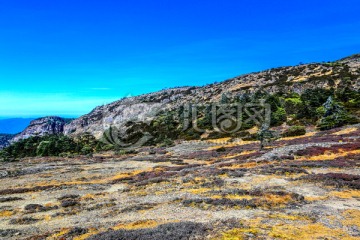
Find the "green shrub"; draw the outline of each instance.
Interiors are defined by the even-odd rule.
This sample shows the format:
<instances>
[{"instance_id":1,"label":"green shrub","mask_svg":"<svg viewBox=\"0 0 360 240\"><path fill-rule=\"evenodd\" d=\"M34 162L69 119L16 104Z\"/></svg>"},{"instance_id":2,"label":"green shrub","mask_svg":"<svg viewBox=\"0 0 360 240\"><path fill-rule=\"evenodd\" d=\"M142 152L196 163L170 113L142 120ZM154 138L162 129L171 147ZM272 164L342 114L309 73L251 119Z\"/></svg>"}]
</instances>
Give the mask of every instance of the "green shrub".
<instances>
[{"instance_id":1,"label":"green shrub","mask_svg":"<svg viewBox=\"0 0 360 240\"><path fill-rule=\"evenodd\" d=\"M325 114L326 110L324 106L319 106L321 107L316 108L316 113L317 117L321 118Z\"/></svg>"},{"instance_id":2,"label":"green shrub","mask_svg":"<svg viewBox=\"0 0 360 240\"><path fill-rule=\"evenodd\" d=\"M304 107L304 103L302 101L300 97L296 97L298 98L286 98L285 101L285 109L286 113L291 114L298 114L300 109L302 109Z\"/></svg>"},{"instance_id":3,"label":"green shrub","mask_svg":"<svg viewBox=\"0 0 360 240\"><path fill-rule=\"evenodd\" d=\"M344 107L339 103L335 101L332 97L329 97L325 104L323 105L325 112L323 116L320 120L317 126L320 130L326 130L334 128L343 126L347 124L354 124L359 122L359 120L355 117L348 113Z\"/></svg>"},{"instance_id":4,"label":"green shrub","mask_svg":"<svg viewBox=\"0 0 360 240\"><path fill-rule=\"evenodd\" d=\"M84 146L83 146L80 152L82 155L87 155L93 153L93 150L91 146L87 145L86 145Z\"/></svg>"},{"instance_id":5,"label":"green shrub","mask_svg":"<svg viewBox=\"0 0 360 240\"><path fill-rule=\"evenodd\" d=\"M275 112L272 112L271 115L271 124L272 126L276 126L280 125L286 121L287 120L287 116L286 112L284 108L278 107Z\"/></svg>"},{"instance_id":6,"label":"green shrub","mask_svg":"<svg viewBox=\"0 0 360 240\"><path fill-rule=\"evenodd\" d=\"M54 150L55 152L55 150L52 145L53 145L52 142L48 141L41 141L38 146L36 151L36 155L39 156L43 157L44 156L49 156L51 155Z\"/></svg>"},{"instance_id":7,"label":"green shrub","mask_svg":"<svg viewBox=\"0 0 360 240\"><path fill-rule=\"evenodd\" d=\"M0 159L7 161L27 157L34 157L39 156L43 157L48 156L71 156L75 154L82 154L86 155L92 153L95 148L100 146L105 145L97 141L94 137L86 135L86 136L79 137L76 141L68 136L60 135L48 135L43 137L36 136L25 139L19 141L14 143L1 151Z\"/></svg>"},{"instance_id":8,"label":"green shrub","mask_svg":"<svg viewBox=\"0 0 360 240\"><path fill-rule=\"evenodd\" d=\"M174 141L168 138L166 138L160 143L160 147L167 147L174 146Z\"/></svg>"},{"instance_id":9,"label":"green shrub","mask_svg":"<svg viewBox=\"0 0 360 240\"><path fill-rule=\"evenodd\" d=\"M306 134L306 130L304 126L291 126L290 128L285 131L282 135L282 137L289 137L305 135Z\"/></svg>"},{"instance_id":10,"label":"green shrub","mask_svg":"<svg viewBox=\"0 0 360 240\"><path fill-rule=\"evenodd\" d=\"M316 121L318 119L317 112L316 113L317 108L322 106L325 103L329 96L333 96L334 94L333 90L324 89L318 88L314 88L316 89L309 89L305 90L303 94L301 95L301 99L304 104L304 106L300 109L297 117L300 118L305 118L312 119Z\"/></svg>"}]
</instances>

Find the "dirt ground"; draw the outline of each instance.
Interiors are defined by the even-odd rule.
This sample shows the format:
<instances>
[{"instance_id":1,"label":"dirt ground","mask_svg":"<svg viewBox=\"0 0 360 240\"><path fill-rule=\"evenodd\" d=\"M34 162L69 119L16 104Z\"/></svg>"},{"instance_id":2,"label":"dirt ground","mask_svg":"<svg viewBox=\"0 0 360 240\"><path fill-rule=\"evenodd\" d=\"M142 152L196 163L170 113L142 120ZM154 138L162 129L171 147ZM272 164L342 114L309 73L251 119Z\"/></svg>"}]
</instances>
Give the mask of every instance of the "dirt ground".
<instances>
[{"instance_id":1,"label":"dirt ground","mask_svg":"<svg viewBox=\"0 0 360 240\"><path fill-rule=\"evenodd\" d=\"M63 158L32 158L10 163L0 163L0 239L188 239L360 239L360 127L356 125L322 132L311 132L303 136L279 139L259 152L259 142L247 142L234 139L223 139L208 141L178 142L175 147L163 148L143 147L133 154L115 155L111 153L98 154L91 157Z\"/></svg>"}]
</instances>

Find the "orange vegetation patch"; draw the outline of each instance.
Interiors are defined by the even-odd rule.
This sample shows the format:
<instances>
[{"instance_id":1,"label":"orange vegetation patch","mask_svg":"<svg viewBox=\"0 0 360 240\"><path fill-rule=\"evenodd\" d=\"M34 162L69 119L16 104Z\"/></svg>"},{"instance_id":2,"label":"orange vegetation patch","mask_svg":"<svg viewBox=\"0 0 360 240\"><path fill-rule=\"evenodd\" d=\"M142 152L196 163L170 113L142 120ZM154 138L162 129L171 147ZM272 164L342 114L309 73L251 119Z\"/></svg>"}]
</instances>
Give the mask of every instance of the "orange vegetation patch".
<instances>
[{"instance_id":1,"label":"orange vegetation patch","mask_svg":"<svg viewBox=\"0 0 360 240\"><path fill-rule=\"evenodd\" d=\"M112 228L112 229L117 230L122 229L131 230L135 229L152 228L158 226L160 223L153 220L140 220L142 221L138 221L129 223L122 223L117 225L113 227Z\"/></svg>"},{"instance_id":2,"label":"orange vegetation patch","mask_svg":"<svg viewBox=\"0 0 360 240\"><path fill-rule=\"evenodd\" d=\"M269 234L270 237L278 239L298 240L299 239L305 240L322 239L343 239L354 240L358 238L352 237L342 230L340 229L335 229L329 228L319 223L315 223L313 224L300 225L288 224L281 224L273 226Z\"/></svg>"},{"instance_id":3,"label":"orange vegetation patch","mask_svg":"<svg viewBox=\"0 0 360 240\"><path fill-rule=\"evenodd\" d=\"M235 158L240 156L249 155L254 153L258 151L254 150L247 150L245 151L244 151L238 154L233 154L225 156L223 159L228 159Z\"/></svg>"},{"instance_id":4,"label":"orange vegetation patch","mask_svg":"<svg viewBox=\"0 0 360 240\"><path fill-rule=\"evenodd\" d=\"M101 230L94 228L90 228L87 233L74 238L73 240L84 240L88 238L93 235L97 234L97 233L101 232Z\"/></svg>"},{"instance_id":5,"label":"orange vegetation patch","mask_svg":"<svg viewBox=\"0 0 360 240\"><path fill-rule=\"evenodd\" d=\"M189 189L185 191L193 194L202 194L210 191L214 189L208 188L199 188L197 189Z\"/></svg>"},{"instance_id":6,"label":"orange vegetation patch","mask_svg":"<svg viewBox=\"0 0 360 240\"><path fill-rule=\"evenodd\" d=\"M316 161L329 160L333 160L340 157L345 157L351 155L360 154L360 150L344 151L341 149L338 150L340 151L336 153L330 152L328 151L321 155L312 156L306 157L296 157L296 160L305 160Z\"/></svg>"},{"instance_id":7,"label":"orange vegetation patch","mask_svg":"<svg viewBox=\"0 0 360 240\"><path fill-rule=\"evenodd\" d=\"M222 233L221 237L219 238L215 238L212 240L240 240L247 239L246 236L250 234L254 236L257 236L259 233L259 229L255 228L235 228L237 229L232 229Z\"/></svg>"},{"instance_id":8,"label":"orange vegetation patch","mask_svg":"<svg viewBox=\"0 0 360 240\"><path fill-rule=\"evenodd\" d=\"M283 137L280 139L276 141L281 141L285 140L285 141L297 139L308 137L312 137L312 136L316 135L316 132L309 132L304 135L291 137Z\"/></svg>"},{"instance_id":9,"label":"orange vegetation patch","mask_svg":"<svg viewBox=\"0 0 360 240\"><path fill-rule=\"evenodd\" d=\"M342 222L343 225L350 226L358 226L356 227L360 228L360 210L355 209L351 209L343 212L342 215L344 219Z\"/></svg>"},{"instance_id":10,"label":"orange vegetation patch","mask_svg":"<svg viewBox=\"0 0 360 240\"><path fill-rule=\"evenodd\" d=\"M86 200L84 201L89 200L93 200L97 198L94 194L87 194L83 196L82 195L81 200Z\"/></svg>"},{"instance_id":11,"label":"orange vegetation patch","mask_svg":"<svg viewBox=\"0 0 360 240\"><path fill-rule=\"evenodd\" d=\"M283 196L271 194L265 194L265 196L264 197L267 202L268 203L273 206L279 206L284 205L293 200L292 196L289 194L283 195Z\"/></svg>"},{"instance_id":12,"label":"orange vegetation patch","mask_svg":"<svg viewBox=\"0 0 360 240\"><path fill-rule=\"evenodd\" d=\"M72 181L62 181L54 180L42 182L39 182L35 184L28 185L27 187L45 187L49 186L53 187L62 186L81 185L98 184L105 184L112 183L115 181L121 181L122 179L126 179L130 177L132 177L140 173L150 171L152 170L150 169L146 170L137 170L130 172L120 173L114 176L107 178L95 180L87 181L76 181L78 180Z\"/></svg>"},{"instance_id":13,"label":"orange vegetation patch","mask_svg":"<svg viewBox=\"0 0 360 240\"><path fill-rule=\"evenodd\" d=\"M316 201L321 201L326 200L330 197L326 196L305 196L305 201L311 202Z\"/></svg>"},{"instance_id":14,"label":"orange vegetation patch","mask_svg":"<svg viewBox=\"0 0 360 240\"><path fill-rule=\"evenodd\" d=\"M352 128L346 128L337 132L333 133L333 135L342 135L351 133L357 131L358 129L354 127L350 127Z\"/></svg>"},{"instance_id":15,"label":"orange vegetation patch","mask_svg":"<svg viewBox=\"0 0 360 240\"><path fill-rule=\"evenodd\" d=\"M262 165L266 165L269 163L265 164L260 164L256 162L245 162L247 163L238 164L234 164L230 166L226 166L222 168L225 169L236 169L247 168L251 168L258 167Z\"/></svg>"},{"instance_id":16,"label":"orange vegetation patch","mask_svg":"<svg viewBox=\"0 0 360 240\"><path fill-rule=\"evenodd\" d=\"M54 234L47 238L48 239L55 239L53 240L57 239L61 239L61 237L68 233L69 233L70 229L68 228L64 228L62 229L58 232Z\"/></svg>"},{"instance_id":17,"label":"orange vegetation patch","mask_svg":"<svg viewBox=\"0 0 360 240\"><path fill-rule=\"evenodd\" d=\"M347 190L343 191L340 192L338 191L334 191L329 194L332 196L333 196L344 199L356 198L360 198L360 190Z\"/></svg>"},{"instance_id":18,"label":"orange vegetation patch","mask_svg":"<svg viewBox=\"0 0 360 240\"><path fill-rule=\"evenodd\" d=\"M13 211L5 210L4 211L0 211L0 217L4 218L12 216L14 213Z\"/></svg>"},{"instance_id":19,"label":"orange vegetation patch","mask_svg":"<svg viewBox=\"0 0 360 240\"><path fill-rule=\"evenodd\" d=\"M273 214L269 215L270 218L277 219L287 220L294 221L311 221L311 220L308 216L296 215L292 215L284 214L278 213L280 214Z\"/></svg>"},{"instance_id":20,"label":"orange vegetation patch","mask_svg":"<svg viewBox=\"0 0 360 240\"><path fill-rule=\"evenodd\" d=\"M219 195L214 195L209 197L213 199L221 199L225 198L233 200L240 200L244 199L248 200L253 199L253 197L249 195L240 195L230 194L228 195L223 196Z\"/></svg>"},{"instance_id":21,"label":"orange vegetation patch","mask_svg":"<svg viewBox=\"0 0 360 240\"><path fill-rule=\"evenodd\" d=\"M249 141L237 140L233 142L229 143L223 142L225 143L219 142L222 140L218 140L219 145L210 147L205 150L215 150L222 147L228 148L233 147L239 146L246 145L254 143L258 143L258 141Z\"/></svg>"}]
</instances>

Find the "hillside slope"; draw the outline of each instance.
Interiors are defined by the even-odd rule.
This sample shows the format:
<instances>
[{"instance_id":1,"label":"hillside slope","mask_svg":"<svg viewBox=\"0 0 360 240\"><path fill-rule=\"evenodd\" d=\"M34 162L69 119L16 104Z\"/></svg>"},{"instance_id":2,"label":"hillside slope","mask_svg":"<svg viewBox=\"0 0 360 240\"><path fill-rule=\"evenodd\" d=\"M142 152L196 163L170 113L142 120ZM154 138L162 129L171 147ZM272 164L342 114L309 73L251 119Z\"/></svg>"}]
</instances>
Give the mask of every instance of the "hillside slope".
<instances>
[{"instance_id":1,"label":"hillside slope","mask_svg":"<svg viewBox=\"0 0 360 240\"><path fill-rule=\"evenodd\" d=\"M203 87L187 87L175 88L123 99L109 104L97 107L88 114L82 116L70 122L60 118L56 117L45 118L33 121L23 132L15 136L12 142L27 138L30 136L63 133L70 136L77 136L89 133L99 139L103 137L105 131L111 126L116 126L119 130L121 135L125 136L129 133L129 128L140 128L129 123L138 122L147 124L154 120L154 117L165 110L176 111L186 104L202 104L220 102L224 96L229 99L235 100L247 95L252 95L259 91L269 94L301 94L308 90L315 89L331 89L334 91L341 91L348 89L359 92L360 86L360 54L356 54L338 61L326 63L314 63L295 66L283 67L271 69L259 72L242 75L219 83L210 84ZM354 113L360 116L359 110L355 102ZM157 127L153 125L153 131L158 131ZM148 127L143 124L142 129ZM322 103L325 103L324 98Z\"/></svg>"},{"instance_id":2,"label":"hillside slope","mask_svg":"<svg viewBox=\"0 0 360 240\"><path fill-rule=\"evenodd\" d=\"M81 117L64 126L64 134L75 135L82 134L86 132L92 133L95 137L100 138L109 123L116 123L120 128L125 126L126 123L134 119L144 119L148 115L153 115L154 111L169 109L175 109L187 103L202 103L219 102L224 94L229 98L233 99L245 94L251 94L261 89L266 92L272 94L281 92L302 94L306 89L313 89L317 88L328 89L332 88L336 90L346 87L358 91L360 88L360 55L355 55L330 63L316 63L271 69L256 73L245 74L225 81L220 83L212 84L202 87L189 87L169 89L157 92L120 100L106 105L95 108L92 112Z\"/></svg>"},{"instance_id":3,"label":"hillside slope","mask_svg":"<svg viewBox=\"0 0 360 240\"><path fill-rule=\"evenodd\" d=\"M50 117L45 117L36 119L30 122L29 126L23 131L12 138L11 142L16 142L22 139L25 139L31 136L43 136L49 134L56 134L63 133L65 124L69 122L69 119L65 119L60 117L52 116L48 116Z\"/></svg>"}]
</instances>

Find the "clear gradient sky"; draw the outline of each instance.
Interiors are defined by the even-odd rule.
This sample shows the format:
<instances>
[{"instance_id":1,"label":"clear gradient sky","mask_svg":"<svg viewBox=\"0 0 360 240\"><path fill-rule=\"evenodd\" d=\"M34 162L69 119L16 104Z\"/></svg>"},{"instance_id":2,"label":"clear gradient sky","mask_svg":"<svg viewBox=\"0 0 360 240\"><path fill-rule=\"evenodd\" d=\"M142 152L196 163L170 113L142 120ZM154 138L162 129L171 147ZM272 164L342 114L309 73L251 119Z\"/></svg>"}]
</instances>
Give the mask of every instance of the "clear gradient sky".
<instances>
[{"instance_id":1,"label":"clear gradient sky","mask_svg":"<svg viewBox=\"0 0 360 240\"><path fill-rule=\"evenodd\" d=\"M187 85L201 85L223 80L241 74L284 65L294 65L300 62L309 62L335 60L360 51L360 0L354 0L304 0L282 1L278 0L266 1L220 0L125 0L0 0L0 117L27 117L53 115L68 116L77 116L87 113L96 106L113 101L130 94L135 95L158 90L168 87Z\"/></svg>"}]
</instances>

